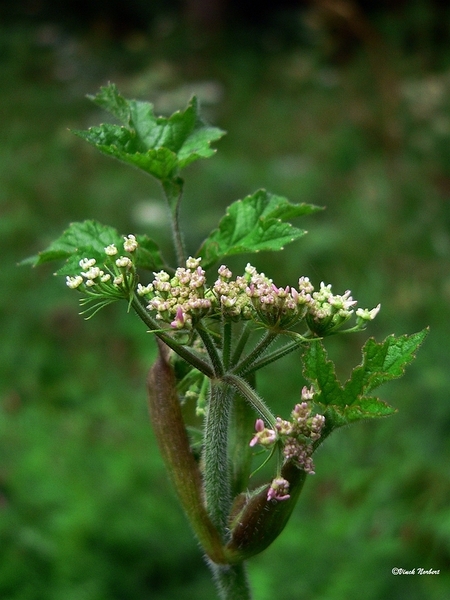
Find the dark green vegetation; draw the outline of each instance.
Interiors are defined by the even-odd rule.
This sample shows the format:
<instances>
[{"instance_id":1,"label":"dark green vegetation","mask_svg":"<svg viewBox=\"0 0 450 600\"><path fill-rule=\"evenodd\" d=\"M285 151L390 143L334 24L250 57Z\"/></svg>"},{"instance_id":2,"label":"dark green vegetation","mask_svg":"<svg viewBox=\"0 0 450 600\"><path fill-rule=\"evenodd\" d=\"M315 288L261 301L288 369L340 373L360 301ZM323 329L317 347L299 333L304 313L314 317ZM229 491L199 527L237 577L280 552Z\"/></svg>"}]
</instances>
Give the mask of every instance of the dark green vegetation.
<instances>
[{"instance_id":1,"label":"dark green vegetation","mask_svg":"<svg viewBox=\"0 0 450 600\"><path fill-rule=\"evenodd\" d=\"M7 600L148 600L215 597L208 573L164 473L147 417L144 376L155 355L154 342L124 305L108 307L87 324L78 314L77 298L45 266L31 271L15 263L45 247L72 221L92 218L127 232L170 235L159 190L150 178L103 157L67 131L96 124L105 116L82 97L112 79L128 97L141 95L167 114L186 103L192 91L203 97L211 123L228 131L215 158L189 167L185 204L197 222L186 243L196 249L230 202L262 187L295 201L326 205L327 211L308 217L309 234L280 254L261 255L254 265L287 285L293 272L351 288L363 307L382 303L382 311L368 331L380 340L390 333L413 333L430 324L431 333L404 379L384 386L380 394L400 411L389 419L335 432L315 458L317 475L309 480L287 529L271 548L249 564L256 600L335 600L359 598L383 599L441 600L450 588L450 484L448 471L450 422L447 309L449 301L450 57L431 47L424 27L412 52L402 42L413 19L376 22L384 43L376 48L360 45L343 62L328 59L325 40L318 35L307 46L259 52L247 45L216 48L216 52L194 54L166 39L134 37L116 48L50 28L2 30L0 76L4 109L0 167L1 179L2 279L0 459L0 598ZM263 392L280 415L291 409L303 384L293 355L264 373ZM359 358L362 337L326 341L344 380ZM392 567L440 569L440 575L392 576ZM245 266L245 257L229 264Z\"/></svg>"}]
</instances>

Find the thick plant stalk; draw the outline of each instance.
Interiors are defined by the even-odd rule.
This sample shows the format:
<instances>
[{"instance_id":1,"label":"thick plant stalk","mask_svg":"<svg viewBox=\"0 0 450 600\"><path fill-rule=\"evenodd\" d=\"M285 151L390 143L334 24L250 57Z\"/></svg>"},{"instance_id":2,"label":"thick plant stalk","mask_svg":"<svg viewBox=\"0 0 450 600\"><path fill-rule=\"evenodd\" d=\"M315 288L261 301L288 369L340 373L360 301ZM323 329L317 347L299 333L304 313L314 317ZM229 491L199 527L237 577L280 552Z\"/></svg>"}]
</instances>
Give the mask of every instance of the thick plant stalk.
<instances>
[{"instance_id":1,"label":"thick plant stalk","mask_svg":"<svg viewBox=\"0 0 450 600\"><path fill-rule=\"evenodd\" d=\"M212 565L211 568L214 578L221 600L251 600L252 597L249 586L244 563L240 563L235 565Z\"/></svg>"},{"instance_id":2,"label":"thick plant stalk","mask_svg":"<svg viewBox=\"0 0 450 600\"><path fill-rule=\"evenodd\" d=\"M234 390L219 380L212 379L205 425L204 449L205 479L205 494L208 513L214 525L218 530L224 543L227 543L228 520L232 501L231 494L231 478L228 449L229 426L231 414L231 406Z\"/></svg>"},{"instance_id":3,"label":"thick plant stalk","mask_svg":"<svg viewBox=\"0 0 450 600\"><path fill-rule=\"evenodd\" d=\"M229 518L232 502L232 487L228 448L229 442L229 430L231 415L231 406L235 389L219 380L212 379L211 384L211 389L205 426L204 460L205 466L205 494L208 513L214 525L219 532L224 544L230 540ZM221 600L252 600L246 574L244 563L240 561L232 565L210 564Z\"/></svg>"},{"instance_id":4,"label":"thick plant stalk","mask_svg":"<svg viewBox=\"0 0 450 600\"><path fill-rule=\"evenodd\" d=\"M176 381L174 372L168 360L169 348L159 341L159 356L149 373L148 386L150 416L161 454L174 485L181 504L188 518L193 529L209 558L215 563L225 563L222 540L205 507L203 501L202 483L200 471L191 450L181 411L179 400L176 391Z\"/></svg>"}]
</instances>

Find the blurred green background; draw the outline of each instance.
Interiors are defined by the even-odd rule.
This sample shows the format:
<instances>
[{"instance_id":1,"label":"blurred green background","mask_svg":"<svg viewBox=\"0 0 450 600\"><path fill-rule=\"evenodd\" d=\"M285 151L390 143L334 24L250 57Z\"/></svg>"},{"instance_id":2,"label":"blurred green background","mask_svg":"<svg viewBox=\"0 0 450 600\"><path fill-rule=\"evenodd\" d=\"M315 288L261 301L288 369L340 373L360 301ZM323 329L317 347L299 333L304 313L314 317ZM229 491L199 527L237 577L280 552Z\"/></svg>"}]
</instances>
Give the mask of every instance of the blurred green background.
<instances>
[{"instance_id":1,"label":"blurred green background","mask_svg":"<svg viewBox=\"0 0 450 600\"><path fill-rule=\"evenodd\" d=\"M0 78L2 93L2 140L0 146L0 176L2 249L0 403L0 599L5 600L148 600L216 598L213 584L161 464L147 416L145 377L155 353L154 343L139 321L121 305L109 307L88 322L78 315L77 297L47 268L17 267L18 261L42 249L72 221L94 218L127 232L148 233L170 254L169 228L160 192L154 181L99 154L69 132L108 119L84 97L113 80L125 96L151 100L162 114L183 107L193 92L200 97L208 121L230 132L218 145L218 156L188 168L183 212L189 249L193 252L232 201L262 187L295 201L326 205L326 211L300 222L311 233L281 254L261 254L253 263L281 285L294 284L300 275L333 283L336 292L350 288L362 307L382 303L382 311L368 332L379 340L389 333L413 333L429 325L432 331L404 379L382 387L381 396L400 410L394 417L336 432L316 456L316 476L309 479L289 526L272 547L249 563L256 600L386 600L443 600L450 591L450 389L448 308L450 297L450 12L445 2L411 2L354 3L350 1L284 2L271 9L253 2L136 2L68 3L58 9L49 2L6 2L0 10ZM298 359L290 357L260 375L261 392L280 414L287 415L301 388ZM329 340L328 347L343 379L357 363L366 334ZM441 570L439 575L392 576L392 567ZM244 256L231 264L238 270L247 262Z\"/></svg>"}]
</instances>

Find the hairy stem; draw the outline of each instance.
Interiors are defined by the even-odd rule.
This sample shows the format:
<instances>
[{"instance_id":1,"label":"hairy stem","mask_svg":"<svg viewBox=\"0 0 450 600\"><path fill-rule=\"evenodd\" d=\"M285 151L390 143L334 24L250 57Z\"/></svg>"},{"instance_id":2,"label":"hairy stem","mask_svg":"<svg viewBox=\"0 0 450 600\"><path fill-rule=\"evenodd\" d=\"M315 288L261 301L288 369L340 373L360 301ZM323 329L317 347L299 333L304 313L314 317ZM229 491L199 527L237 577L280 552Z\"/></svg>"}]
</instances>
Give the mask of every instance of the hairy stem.
<instances>
[{"instance_id":1,"label":"hairy stem","mask_svg":"<svg viewBox=\"0 0 450 600\"><path fill-rule=\"evenodd\" d=\"M268 365L276 361L301 347L305 343L306 339L297 339L286 344L261 358L257 360L244 371L245 377Z\"/></svg>"},{"instance_id":2,"label":"hairy stem","mask_svg":"<svg viewBox=\"0 0 450 600\"><path fill-rule=\"evenodd\" d=\"M231 358L231 365L236 365L240 358L251 333L251 326L250 321L247 321L242 331Z\"/></svg>"},{"instance_id":3,"label":"hairy stem","mask_svg":"<svg viewBox=\"0 0 450 600\"><path fill-rule=\"evenodd\" d=\"M214 372L217 377L220 377L223 373L224 370L221 358L212 337L206 328L205 329L200 322L196 329L199 335L202 340L211 362L213 366Z\"/></svg>"},{"instance_id":4,"label":"hairy stem","mask_svg":"<svg viewBox=\"0 0 450 600\"><path fill-rule=\"evenodd\" d=\"M235 565L220 565L212 564L210 565L221 600L251 600L251 594L248 582L245 565L243 562Z\"/></svg>"},{"instance_id":5,"label":"hairy stem","mask_svg":"<svg viewBox=\"0 0 450 600\"><path fill-rule=\"evenodd\" d=\"M224 555L221 537L210 519L203 502L202 478L200 470L192 452L182 413L181 407L176 388L176 378L174 370L169 361L169 349L158 339L159 353L158 358L150 370L147 383L148 391L150 417L158 444L169 475L172 480L179 499L193 529L209 558L217 563L225 563L226 559Z\"/></svg>"},{"instance_id":6,"label":"hairy stem","mask_svg":"<svg viewBox=\"0 0 450 600\"><path fill-rule=\"evenodd\" d=\"M225 374L221 380L234 387L251 405L258 414L268 423L270 427L274 428L276 423L276 418L262 399L252 387L243 378L233 374Z\"/></svg>"},{"instance_id":7,"label":"hairy stem","mask_svg":"<svg viewBox=\"0 0 450 600\"><path fill-rule=\"evenodd\" d=\"M214 377L214 372L210 364L209 364L200 356L188 347L176 342L170 335L158 330L160 326L158 322L152 318L141 302L138 297L134 296L131 303L132 307L140 318L151 330L156 330L155 335L187 362L204 374L209 377Z\"/></svg>"},{"instance_id":8,"label":"hairy stem","mask_svg":"<svg viewBox=\"0 0 450 600\"><path fill-rule=\"evenodd\" d=\"M273 341L274 341L278 334L270 331L267 331L262 337L260 341L250 353L235 367L234 372L239 375L247 374L247 369L259 358Z\"/></svg>"},{"instance_id":9,"label":"hairy stem","mask_svg":"<svg viewBox=\"0 0 450 600\"><path fill-rule=\"evenodd\" d=\"M223 323L223 347L222 354L224 369L227 370L230 364L231 349L232 331L232 323L226 319Z\"/></svg>"},{"instance_id":10,"label":"hairy stem","mask_svg":"<svg viewBox=\"0 0 450 600\"><path fill-rule=\"evenodd\" d=\"M233 390L226 384L218 380L212 379L207 413L205 422L204 445L204 458L205 468L204 473L206 504L210 518L222 537L225 544L228 537L228 520L231 504L231 492L230 469L228 451L228 436Z\"/></svg>"},{"instance_id":11,"label":"hairy stem","mask_svg":"<svg viewBox=\"0 0 450 600\"><path fill-rule=\"evenodd\" d=\"M172 179L162 182L164 193L170 209L172 233L177 260L177 264L180 266L185 262L186 257L183 238L179 223L179 210L183 192L183 181L180 177L176 179Z\"/></svg>"}]
</instances>

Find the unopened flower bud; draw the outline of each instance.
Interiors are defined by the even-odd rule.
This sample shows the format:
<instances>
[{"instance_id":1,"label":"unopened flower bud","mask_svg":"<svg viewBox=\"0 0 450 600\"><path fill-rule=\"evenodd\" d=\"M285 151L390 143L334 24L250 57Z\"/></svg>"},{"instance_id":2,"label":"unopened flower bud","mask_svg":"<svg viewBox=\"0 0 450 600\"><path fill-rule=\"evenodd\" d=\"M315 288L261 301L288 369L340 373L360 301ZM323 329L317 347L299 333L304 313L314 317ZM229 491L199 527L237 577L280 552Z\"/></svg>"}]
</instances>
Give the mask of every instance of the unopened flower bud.
<instances>
[{"instance_id":1,"label":"unopened flower bud","mask_svg":"<svg viewBox=\"0 0 450 600\"><path fill-rule=\"evenodd\" d=\"M132 262L129 257L123 257L123 256L116 260L116 265L121 268L127 268L131 266Z\"/></svg>"},{"instance_id":2,"label":"unopened flower bud","mask_svg":"<svg viewBox=\"0 0 450 600\"><path fill-rule=\"evenodd\" d=\"M280 501L286 500L290 498L290 496L288 492L289 488L289 483L285 478L279 477L273 480L269 488L267 495L267 501L273 500Z\"/></svg>"},{"instance_id":3,"label":"unopened flower bud","mask_svg":"<svg viewBox=\"0 0 450 600\"><path fill-rule=\"evenodd\" d=\"M110 245L104 248L105 254L109 256L113 256L117 254L119 252L114 244L110 244Z\"/></svg>"},{"instance_id":4,"label":"unopened flower bud","mask_svg":"<svg viewBox=\"0 0 450 600\"><path fill-rule=\"evenodd\" d=\"M126 252L133 252L137 249L138 245L138 243L134 235L131 234L126 237L124 237L124 242L123 246Z\"/></svg>"}]
</instances>

